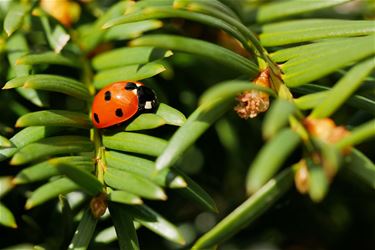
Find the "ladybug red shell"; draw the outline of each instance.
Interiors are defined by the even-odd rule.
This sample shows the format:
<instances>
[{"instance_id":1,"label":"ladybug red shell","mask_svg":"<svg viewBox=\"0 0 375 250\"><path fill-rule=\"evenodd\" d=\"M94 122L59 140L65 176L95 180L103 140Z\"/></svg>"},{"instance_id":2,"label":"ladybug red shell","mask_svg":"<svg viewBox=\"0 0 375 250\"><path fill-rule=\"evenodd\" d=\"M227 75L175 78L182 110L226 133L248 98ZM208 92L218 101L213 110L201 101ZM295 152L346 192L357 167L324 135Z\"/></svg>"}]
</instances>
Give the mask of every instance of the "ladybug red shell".
<instances>
[{"instance_id":1,"label":"ladybug red shell","mask_svg":"<svg viewBox=\"0 0 375 250\"><path fill-rule=\"evenodd\" d=\"M96 128L106 128L123 122L142 112L151 112L155 111L157 104L157 99L154 91L146 87L142 82L124 81L113 83L99 91L94 98L92 108L92 119L93 123Z\"/></svg>"}]
</instances>

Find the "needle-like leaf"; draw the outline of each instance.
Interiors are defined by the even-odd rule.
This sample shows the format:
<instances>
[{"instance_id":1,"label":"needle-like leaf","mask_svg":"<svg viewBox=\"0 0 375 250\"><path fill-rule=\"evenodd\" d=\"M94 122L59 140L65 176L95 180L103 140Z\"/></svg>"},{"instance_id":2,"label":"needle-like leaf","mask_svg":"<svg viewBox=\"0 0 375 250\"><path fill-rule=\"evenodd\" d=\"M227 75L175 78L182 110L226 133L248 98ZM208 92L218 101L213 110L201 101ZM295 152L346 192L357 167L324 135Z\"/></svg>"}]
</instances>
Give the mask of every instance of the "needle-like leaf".
<instances>
[{"instance_id":1,"label":"needle-like leaf","mask_svg":"<svg viewBox=\"0 0 375 250\"><path fill-rule=\"evenodd\" d=\"M17 165L24 164L29 162L35 160L48 156L59 154L75 153L84 152L89 152L93 150L93 146L91 142L86 137L78 136L56 136L42 139L38 141L27 145L20 149L13 157L10 164Z\"/></svg>"},{"instance_id":2,"label":"needle-like leaf","mask_svg":"<svg viewBox=\"0 0 375 250\"><path fill-rule=\"evenodd\" d=\"M46 126L63 126L83 128L91 128L91 122L87 114L76 112L61 110L45 110L43 111L32 112L22 116L18 119L16 123L16 127L37 126L43 125Z\"/></svg>"}]
</instances>

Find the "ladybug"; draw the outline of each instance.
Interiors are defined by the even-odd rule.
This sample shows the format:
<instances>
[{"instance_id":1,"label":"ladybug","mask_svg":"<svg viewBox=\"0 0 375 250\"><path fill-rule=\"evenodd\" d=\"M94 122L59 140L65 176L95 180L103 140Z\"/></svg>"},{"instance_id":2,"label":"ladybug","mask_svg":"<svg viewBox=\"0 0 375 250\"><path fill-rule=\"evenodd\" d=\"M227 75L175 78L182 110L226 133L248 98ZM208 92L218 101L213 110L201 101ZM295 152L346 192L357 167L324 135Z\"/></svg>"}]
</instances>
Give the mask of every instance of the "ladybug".
<instances>
[{"instance_id":1,"label":"ladybug","mask_svg":"<svg viewBox=\"0 0 375 250\"><path fill-rule=\"evenodd\" d=\"M148 112L155 112L157 105L157 99L153 90L145 86L142 82L124 81L123 81L113 83L99 91L94 98L92 108L92 117L93 123L96 128L105 128L116 125L128 120L138 114Z\"/></svg>"}]
</instances>

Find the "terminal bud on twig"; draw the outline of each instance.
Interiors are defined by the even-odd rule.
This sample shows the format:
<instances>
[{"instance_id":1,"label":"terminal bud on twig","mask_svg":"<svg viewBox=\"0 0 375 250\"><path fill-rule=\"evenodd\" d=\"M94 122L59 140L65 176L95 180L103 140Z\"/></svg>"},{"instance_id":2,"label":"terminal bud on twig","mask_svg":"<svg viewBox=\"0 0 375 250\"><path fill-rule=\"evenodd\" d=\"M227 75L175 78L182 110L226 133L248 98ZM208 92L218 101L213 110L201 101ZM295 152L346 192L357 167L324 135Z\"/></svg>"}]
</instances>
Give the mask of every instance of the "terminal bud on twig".
<instances>
[{"instance_id":1,"label":"terminal bud on twig","mask_svg":"<svg viewBox=\"0 0 375 250\"><path fill-rule=\"evenodd\" d=\"M105 212L108 206L107 201L107 195L104 193L100 193L100 194L92 198L90 202L90 208L93 216L97 219L101 217Z\"/></svg>"}]
</instances>

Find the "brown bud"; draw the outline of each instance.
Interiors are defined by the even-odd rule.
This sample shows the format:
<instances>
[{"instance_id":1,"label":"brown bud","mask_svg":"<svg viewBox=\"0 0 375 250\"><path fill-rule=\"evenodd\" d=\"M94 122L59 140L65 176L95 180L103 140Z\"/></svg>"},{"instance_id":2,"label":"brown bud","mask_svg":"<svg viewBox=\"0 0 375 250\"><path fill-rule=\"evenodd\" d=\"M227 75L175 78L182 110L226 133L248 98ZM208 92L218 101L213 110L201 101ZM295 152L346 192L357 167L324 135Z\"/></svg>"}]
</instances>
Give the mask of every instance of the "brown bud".
<instances>
[{"instance_id":1,"label":"brown bud","mask_svg":"<svg viewBox=\"0 0 375 250\"><path fill-rule=\"evenodd\" d=\"M96 219L100 218L105 212L107 208L107 195L104 193L100 193L100 194L92 198L90 202L90 208L93 215Z\"/></svg>"},{"instance_id":2,"label":"brown bud","mask_svg":"<svg viewBox=\"0 0 375 250\"><path fill-rule=\"evenodd\" d=\"M236 100L239 102L235 109L235 110L240 117L244 119L252 118L256 117L259 113L264 112L269 109L269 95L263 92L255 90L246 91L237 96ZM257 85L269 88L270 86L270 82L269 69L267 68L266 70L262 71L258 77L253 81Z\"/></svg>"}]
</instances>

